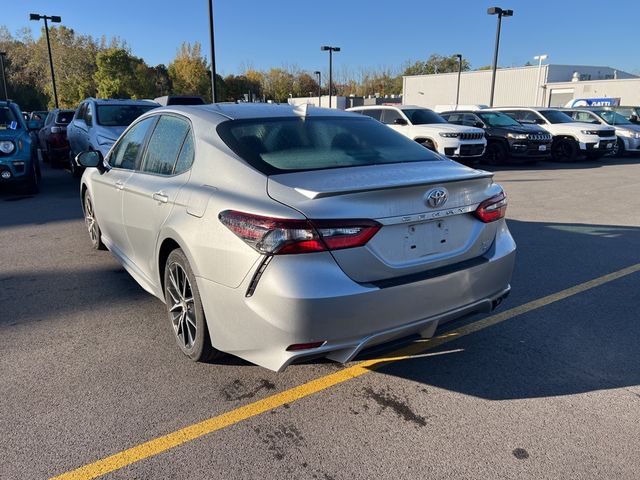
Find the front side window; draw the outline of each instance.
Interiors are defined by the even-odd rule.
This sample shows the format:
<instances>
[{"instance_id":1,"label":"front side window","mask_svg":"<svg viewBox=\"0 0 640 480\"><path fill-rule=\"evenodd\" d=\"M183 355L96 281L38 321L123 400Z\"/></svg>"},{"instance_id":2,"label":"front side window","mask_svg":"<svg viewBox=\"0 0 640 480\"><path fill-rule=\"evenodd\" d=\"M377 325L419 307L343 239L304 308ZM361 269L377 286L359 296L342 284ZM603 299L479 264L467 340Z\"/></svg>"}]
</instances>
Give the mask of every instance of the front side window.
<instances>
[{"instance_id":1,"label":"front side window","mask_svg":"<svg viewBox=\"0 0 640 480\"><path fill-rule=\"evenodd\" d=\"M2 106L0 109L0 130L12 129L16 129L20 128L20 123L17 118L12 109L8 107Z\"/></svg>"},{"instance_id":2,"label":"front side window","mask_svg":"<svg viewBox=\"0 0 640 480\"><path fill-rule=\"evenodd\" d=\"M135 125L125 134L121 138L111 151L108 162L112 167L132 170L136 168L137 160L139 156L149 129L154 124L156 117L150 117L141 121Z\"/></svg>"},{"instance_id":3,"label":"front side window","mask_svg":"<svg viewBox=\"0 0 640 480\"><path fill-rule=\"evenodd\" d=\"M127 126L144 113L156 107L155 105L97 105L96 119L98 124L104 126Z\"/></svg>"},{"instance_id":4,"label":"front side window","mask_svg":"<svg viewBox=\"0 0 640 480\"><path fill-rule=\"evenodd\" d=\"M93 108L91 104L87 104L87 105L84 117L86 125L88 126L92 126L93 124Z\"/></svg>"},{"instance_id":5,"label":"front side window","mask_svg":"<svg viewBox=\"0 0 640 480\"><path fill-rule=\"evenodd\" d=\"M390 125L399 125L398 121L402 121L402 120L406 121L402 115L398 111L391 109L384 109L382 119L383 123Z\"/></svg>"},{"instance_id":6,"label":"front side window","mask_svg":"<svg viewBox=\"0 0 640 480\"><path fill-rule=\"evenodd\" d=\"M163 115L158 122L150 138L145 152L141 170L144 172L162 175L172 175L178 156L190 127L187 121L177 117L168 115Z\"/></svg>"},{"instance_id":7,"label":"front side window","mask_svg":"<svg viewBox=\"0 0 640 480\"><path fill-rule=\"evenodd\" d=\"M248 163L267 175L287 172L398 163L430 161L439 160L438 156L422 146L378 122L362 117L327 117L298 118L298 117L231 120L219 124L217 130L223 141L240 157Z\"/></svg>"},{"instance_id":8,"label":"front side window","mask_svg":"<svg viewBox=\"0 0 640 480\"><path fill-rule=\"evenodd\" d=\"M84 103L79 107L79 110L76 117L79 121L80 120L84 121L84 116L86 111L87 105L88 104Z\"/></svg>"},{"instance_id":9,"label":"front side window","mask_svg":"<svg viewBox=\"0 0 640 480\"><path fill-rule=\"evenodd\" d=\"M463 115L458 113L455 113L451 114L444 114L442 115L445 120L449 123L460 125L462 125L463 119Z\"/></svg>"}]
</instances>

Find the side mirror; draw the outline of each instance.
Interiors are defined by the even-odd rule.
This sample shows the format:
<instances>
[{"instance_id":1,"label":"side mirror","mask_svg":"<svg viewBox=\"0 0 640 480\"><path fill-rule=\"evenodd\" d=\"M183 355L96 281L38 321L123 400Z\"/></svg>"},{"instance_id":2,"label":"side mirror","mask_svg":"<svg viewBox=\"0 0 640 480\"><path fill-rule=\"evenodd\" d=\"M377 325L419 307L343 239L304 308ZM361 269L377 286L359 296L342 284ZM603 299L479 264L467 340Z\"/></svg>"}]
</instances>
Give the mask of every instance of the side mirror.
<instances>
[{"instance_id":1,"label":"side mirror","mask_svg":"<svg viewBox=\"0 0 640 480\"><path fill-rule=\"evenodd\" d=\"M544 125L546 123L545 120L544 120L540 118L536 118L534 121L535 124L540 125Z\"/></svg>"},{"instance_id":2,"label":"side mirror","mask_svg":"<svg viewBox=\"0 0 640 480\"><path fill-rule=\"evenodd\" d=\"M33 131L38 130L42 127L42 122L38 120L29 120L27 123L27 128L29 131Z\"/></svg>"},{"instance_id":3,"label":"side mirror","mask_svg":"<svg viewBox=\"0 0 640 480\"><path fill-rule=\"evenodd\" d=\"M476 121L473 126L474 126L478 128L484 128L485 126L482 122L478 121Z\"/></svg>"},{"instance_id":4,"label":"side mirror","mask_svg":"<svg viewBox=\"0 0 640 480\"><path fill-rule=\"evenodd\" d=\"M406 120L402 118L396 118L394 122L395 125L406 125L408 124L407 120Z\"/></svg>"},{"instance_id":5,"label":"side mirror","mask_svg":"<svg viewBox=\"0 0 640 480\"><path fill-rule=\"evenodd\" d=\"M107 169L104 164L103 159L101 152L92 150L82 152L75 157L76 164L82 167L89 168L96 168L101 172L99 173L104 173Z\"/></svg>"},{"instance_id":6,"label":"side mirror","mask_svg":"<svg viewBox=\"0 0 640 480\"><path fill-rule=\"evenodd\" d=\"M639 119L637 115L633 114L632 114L629 119L632 123L638 123Z\"/></svg>"}]
</instances>

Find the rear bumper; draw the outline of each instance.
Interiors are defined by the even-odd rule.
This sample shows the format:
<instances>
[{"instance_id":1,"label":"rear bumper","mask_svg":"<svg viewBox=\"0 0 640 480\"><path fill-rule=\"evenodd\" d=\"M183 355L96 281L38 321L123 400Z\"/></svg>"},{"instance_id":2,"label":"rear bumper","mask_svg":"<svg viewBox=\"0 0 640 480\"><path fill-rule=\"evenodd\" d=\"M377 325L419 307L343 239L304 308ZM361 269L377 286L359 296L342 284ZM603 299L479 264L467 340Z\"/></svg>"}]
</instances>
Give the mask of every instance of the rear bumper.
<instances>
[{"instance_id":1,"label":"rear bumper","mask_svg":"<svg viewBox=\"0 0 640 480\"><path fill-rule=\"evenodd\" d=\"M320 356L343 362L350 360L362 349L416 333L429 338L439 324L473 313L490 311L494 302L507 295L515 257L515 244L505 224L502 220L494 244L481 261L471 267L453 271L421 280L383 288L355 282L345 275L329 253L310 254L274 257L263 273L252 296L245 296L252 279L251 275L235 290L200 277L197 279L213 345L217 348L273 370L280 371L292 362L301 359ZM320 348L293 352L285 350L290 344L324 342Z\"/></svg>"}]
</instances>

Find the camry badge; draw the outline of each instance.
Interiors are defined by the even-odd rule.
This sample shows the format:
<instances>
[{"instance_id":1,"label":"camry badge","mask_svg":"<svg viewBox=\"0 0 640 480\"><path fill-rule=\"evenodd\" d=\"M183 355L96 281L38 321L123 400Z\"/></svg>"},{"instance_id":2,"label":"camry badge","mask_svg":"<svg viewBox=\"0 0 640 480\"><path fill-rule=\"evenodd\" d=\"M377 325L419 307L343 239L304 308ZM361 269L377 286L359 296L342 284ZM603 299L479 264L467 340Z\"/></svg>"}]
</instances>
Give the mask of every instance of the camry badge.
<instances>
[{"instance_id":1,"label":"camry badge","mask_svg":"<svg viewBox=\"0 0 640 480\"><path fill-rule=\"evenodd\" d=\"M432 208L436 208L441 206L445 204L448 198L448 193L446 189L440 187L429 191L425 197L425 203Z\"/></svg>"}]
</instances>

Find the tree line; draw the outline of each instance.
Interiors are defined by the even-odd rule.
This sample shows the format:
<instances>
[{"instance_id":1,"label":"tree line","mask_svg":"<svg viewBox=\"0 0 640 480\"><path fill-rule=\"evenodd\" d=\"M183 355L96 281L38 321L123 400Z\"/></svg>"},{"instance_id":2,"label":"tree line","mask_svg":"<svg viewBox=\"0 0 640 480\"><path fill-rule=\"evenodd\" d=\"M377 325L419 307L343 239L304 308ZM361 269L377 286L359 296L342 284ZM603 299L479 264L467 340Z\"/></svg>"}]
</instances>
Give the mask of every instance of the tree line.
<instances>
[{"instance_id":1,"label":"tree line","mask_svg":"<svg viewBox=\"0 0 640 480\"><path fill-rule=\"evenodd\" d=\"M126 42L118 38L107 39L78 34L72 29L62 26L56 26L49 29L59 103L61 108L74 108L87 97L149 99L169 94L202 96L207 102L211 101L211 73L200 44L182 43L170 65L150 66L141 58L135 56ZM53 107L53 96L45 32L35 41L30 29L23 29L12 35L5 26L0 26L0 51L6 52L5 68L8 96L19 104L25 111ZM251 99L285 102L288 97L317 96L319 89L317 78L312 72L306 72L294 66L272 68L262 71L247 66L239 75L216 76L216 101L233 101ZM432 54L425 60L406 62L399 68L362 68L354 70L346 66L339 67L334 73L334 95L397 95L402 93L402 75L409 75L454 72L458 70L458 60L455 55L447 56ZM322 94L328 94L326 72L322 72L323 82ZM462 70L470 70L470 64L463 58Z\"/></svg>"}]
</instances>

